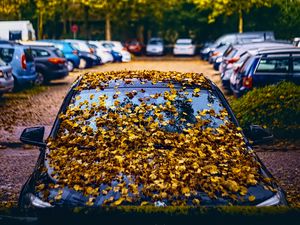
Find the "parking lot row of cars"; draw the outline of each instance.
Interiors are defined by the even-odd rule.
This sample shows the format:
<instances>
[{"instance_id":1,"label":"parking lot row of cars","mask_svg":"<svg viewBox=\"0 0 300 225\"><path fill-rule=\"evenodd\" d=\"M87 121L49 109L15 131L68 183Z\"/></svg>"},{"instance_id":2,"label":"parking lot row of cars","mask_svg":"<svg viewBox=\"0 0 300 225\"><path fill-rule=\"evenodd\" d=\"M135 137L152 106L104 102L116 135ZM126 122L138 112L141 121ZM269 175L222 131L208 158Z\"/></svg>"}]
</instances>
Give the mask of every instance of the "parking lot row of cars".
<instances>
[{"instance_id":1,"label":"parking lot row of cars","mask_svg":"<svg viewBox=\"0 0 300 225\"><path fill-rule=\"evenodd\" d=\"M276 41L272 32L248 32L250 33L236 34L230 34L221 37L213 43L208 44L201 50L200 55L203 59L207 60L213 65L214 69L220 72L223 88L237 97L241 96L253 88L277 83L281 81L290 81L299 84L300 78L300 48L299 48L291 43L280 41Z\"/></svg>"},{"instance_id":2,"label":"parking lot row of cars","mask_svg":"<svg viewBox=\"0 0 300 225\"><path fill-rule=\"evenodd\" d=\"M76 68L83 69L111 62L127 62L131 60L131 55L123 46L121 42L113 41L88 41L68 39L64 40L39 40L41 41L14 42L3 40L0 41L0 96L4 93L33 84L40 85L50 82L52 80L64 78L72 71Z\"/></svg>"}]
</instances>

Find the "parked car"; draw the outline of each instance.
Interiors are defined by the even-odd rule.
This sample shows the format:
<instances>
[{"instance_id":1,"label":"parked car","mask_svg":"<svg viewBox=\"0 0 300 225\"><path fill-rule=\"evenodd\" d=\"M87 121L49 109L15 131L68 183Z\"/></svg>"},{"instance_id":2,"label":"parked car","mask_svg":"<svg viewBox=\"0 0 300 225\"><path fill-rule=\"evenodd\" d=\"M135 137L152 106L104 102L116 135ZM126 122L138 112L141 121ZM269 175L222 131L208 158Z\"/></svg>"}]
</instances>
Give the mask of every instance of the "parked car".
<instances>
[{"instance_id":1,"label":"parked car","mask_svg":"<svg viewBox=\"0 0 300 225\"><path fill-rule=\"evenodd\" d=\"M113 62L114 60L113 55L112 57L111 51L105 48L97 41L88 41L88 43L90 47L95 49L95 52L97 56L101 58L101 62L104 63Z\"/></svg>"},{"instance_id":2,"label":"parked car","mask_svg":"<svg viewBox=\"0 0 300 225\"><path fill-rule=\"evenodd\" d=\"M125 46L127 50L131 53L135 55L142 55L144 50L144 45L140 42L139 41L134 39L135 40L130 40L125 43Z\"/></svg>"},{"instance_id":3,"label":"parked car","mask_svg":"<svg viewBox=\"0 0 300 225\"><path fill-rule=\"evenodd\" d=\"M79 58L80 58L80 63L79 67L80 69L89 68L101 64L101 60L89 47L86 41L80 40L66 39L65 41L69 43L71 43L72 47L77 50Z\"/></svg>"},{"instance_id":4,"label":"parked car","mask_svg":"<svg viewBox=\"0 0 300 225\"><path fill-rule=\"evenodd\" d=\"M14 86L14 81L12 73L12 67L8 65L0 58L0 98L4 93L8 92L12 91L12 90Z\"/></svg>"},{"instance_id":5,"label":"parked car","mask_svg":"<svg viewBox=\"0 0 300 225\"><path fill-rule=\"evenodd\" d=\"M73 84L63 103L46 144L43 140L45 127L26 128L21 135L22 143L40 146L40 154L34 171L22 188L19 199L19 206L41 208L60 206L73 207L112 205L139 205L148 204L158 206L171 206L182 202L188 205L214 206L223 205L241 205L264 206L287 205L284 191L278 186L270 173L255 154L246 136L240 130L239 125L226 99L216 85L200 74L163 72L155 71L131 71L127 74L120 72L85 74ZM251 126L247 134L255 141L271 140L272 135L260 126Z\"/></svg>"},{"instance_id":6,"label":"parked car","mask_svg":"<svg viewBox=\"0 0 300 225\"><path fill-rule=\"evenodd\" d=\"M200 51L200 58L207 61L209 57L209 52L210 54L211 48L210 50L211 46L215 43L211 42L205 42L201 48Z\"/></svg>"},{"instance_id":7,"label":"parked car","mask_svg":"<svg viewBox=\"0 0 300 225\"><path fill-rule=\"evenodd\" d=\"M208 60L210 64L214 64L217 58L218 58L222 57L224 53L228 47L228 45L223 45L215 49L209 57L209 60ZM222 63L220 62L222 61L218 61L218 64Z\"/></svg>"},{"instance_id":8,"label":"parked car","mask_svg":"<svg viewBox=\"0 0 300 225\"><path fill-rule=\"evenodd\" d=\"M29 84L34 84L35 80L36 80L37 76L34 60L32 56L30 48L28 46L24 46L19 44L8 43L5 43L1 42L4 44L0 44L0 57L2 61L6 64L10 65L12 68L12 72L14 79L14 86L15 88L19 88L25 86Z\"/></svg>"},{"instance_id":9,"label":"parked car","mask_svg":"<svg viewBox=\"0 0 300 225\"><path fill-rule=\"evenodd\" d=\"M164 42L162 38L151 38L148 42L146 48L146 55L155 55L160 56L164 55L165 51Z\"/></svg>"},{"instance_id":10,"label":"parked car","mask_svg":"<svg viewBox=\"0 0 300 225\"><path fill-rule=\"evenodd\" d=\"M188 39L178 39L175 44L174 46L173 53L174 56L181 55L185 55L194 56L195 54L196 46L193 42L192 39L186 38Z\"/></svg>"},{"instance_id":11,"label":"parked car","mask_svg":"<svg viewBox=\"0 0 300 225\"><path fill-rule=\"evenodd\" d=\"M293 47L276 47L278 48L261 49L253 53L243 64L240 69L233 74L230 79L230 87L233 92L235 96L239 97L248 91L255 87L263 86L277 83L281 81L290 81L299 84L300 82L300 49Z\"/></svg>"},{"instance_id":12,"label":"parked car","mask_svg":"<svg viewBox=\"0 0 300 225\"><path fill-rule=\"evenodd\" d=\"M247 52L256 51L254 50L263 49L276 47L291 47L292 45L279 42L271 41L273 42L267 41L269 42L264 42L252 43L244 44L230 45L223 55L222 61L219 68L219 71L221 74L222 83L224 88L229 90L230 88L230 78L231 74L233 74L234 67L236 68L235 69L240 66L241 66L242 61L243 63L246 58ZM241 61L240 57L242 57Z\"/></svg>"},{"instance_id":13,"label":"parked car","mask_svg":"<svg viewBox=\"0 0 300 225\"><path fill-rule=\"evenodd\" d=\"M131 61L131 55L122 44L121 42L117 41L99 41L102 46L111 51L112 56L113 54L114 60L115 61L119 61L121 58L121 62L127 62Z\"/></svg>"},{"instance_id":14,"label":"parked car","mask_svg":"<svg viewBox=\"0 0 300 225\"><path fill-rule=\"evenodd\" d=\"M36 68L37 76L37 80L36 78L35 84L40 85L45 83L49 83L52 80L61 79L67 76L69 74L67 61L62 52L57 48L52 45L48 45L47 43L37 42L31 42L27 43L23 43L30 47L32 55L34 59Z\"/></svg>"},{"instance_id":15,"label":"parked car","mask_svg":"<svg viewBox=\"0 0 300 225\"><path fill-rule=\"evenodd\" d=\"M78 51L71 45L73 44L64 41L56 40L39 40L42 41L42 42L52 44L61 51L64 55L67 61L67 64L69 72L72 72L75 68L79 68L80 61L80 57L78 55Z\"/></svg>"},{"instance_id":16,"label":"parked car","mask_svg":"<svg viewBox=\"0 0 300 225\"><path fill-rule=\"evenodd\" d=\"M216 40L213 44L208 46L208 47L203 49L202 52L209 57L215 49L223 45L236 44L242 44L258 42L267 41L273 41L275 40L274 33L271 31L263 31L259 32L251 32L237 33L227 34L223 35Z\"/></svg>"}]
</instances>

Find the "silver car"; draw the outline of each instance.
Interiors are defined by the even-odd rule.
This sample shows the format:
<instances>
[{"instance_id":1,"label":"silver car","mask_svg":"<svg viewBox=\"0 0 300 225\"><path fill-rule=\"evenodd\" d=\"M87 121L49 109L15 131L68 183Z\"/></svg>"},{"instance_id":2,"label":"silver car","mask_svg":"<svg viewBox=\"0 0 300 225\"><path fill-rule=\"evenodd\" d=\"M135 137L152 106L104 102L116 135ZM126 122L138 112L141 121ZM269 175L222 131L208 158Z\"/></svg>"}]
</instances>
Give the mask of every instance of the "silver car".
<instances>
[{"instance_id":1,"label":"silver car","mask_svg":"<svg viewBox=\"0 0 300 225\"><path fill-rule=\"evenodd\" d=\"M165 50L164 47L164 43L162 39L160 38L151 38L148 43L146 47L146 54L149 55L157 55L159 56L164 55Z\"/></svg>"},{"instance_id":2,"label":"silver car","mask_svg":"<svg viewBox=\"0 0 300 225\"><path fill-rule=\"evenodd\" d=\"M8 92L12 91L12 90L14 86L14 79L12 75L12 67L8 65L0 58L0 98L4 93Z\"/></svg>"}]
</instances>

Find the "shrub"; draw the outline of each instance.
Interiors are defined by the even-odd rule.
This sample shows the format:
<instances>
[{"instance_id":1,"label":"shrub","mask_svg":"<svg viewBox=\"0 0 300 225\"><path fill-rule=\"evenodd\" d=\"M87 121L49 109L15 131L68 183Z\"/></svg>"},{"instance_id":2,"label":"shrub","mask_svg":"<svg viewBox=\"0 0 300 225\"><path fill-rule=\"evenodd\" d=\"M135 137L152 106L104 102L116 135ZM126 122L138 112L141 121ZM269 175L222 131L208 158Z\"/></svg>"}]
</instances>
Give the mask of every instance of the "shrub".
<instances>
[{"instance_id":1,"label":"shrub","mask_svg":"<svg viewBox=\"0 0 300 225\"><path fill-rule=\"evenodd\" d=\"M231 106L240 124L244 128L248 128L250 124L260 125L271 130L276 138L286 138L291 139L300 137L300 86L289 82L281 82L276 85L272 85L261 88L256 88L246 94L239 99L230 99Z\"/></svg>"}]
</instances>

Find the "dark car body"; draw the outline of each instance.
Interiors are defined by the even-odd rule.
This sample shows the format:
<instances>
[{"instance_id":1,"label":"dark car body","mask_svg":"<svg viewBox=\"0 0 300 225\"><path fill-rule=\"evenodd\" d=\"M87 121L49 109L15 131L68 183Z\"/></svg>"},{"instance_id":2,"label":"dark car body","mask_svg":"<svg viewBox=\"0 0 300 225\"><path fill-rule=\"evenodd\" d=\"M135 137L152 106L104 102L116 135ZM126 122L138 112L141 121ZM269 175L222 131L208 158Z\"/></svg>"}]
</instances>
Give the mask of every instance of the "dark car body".
<instances>
[{"instance_id":1,"label":"dark car body","mask_svg":"<svg viewBox=\"0 0 300 225\"><path fill-rule=\"evenodd\" d=\"M54 198L57 194L59 190L55 188L56 179L51 176L51 166L49 166L46 155L49 153L45 145L41 145L41 151L34 171L25 184L22 189L19 200L19 206L24 207L44 207L59 206L68 206L72 207L77 206L84 206L88 198L80 192L64 186L62 197L58 202L49 203L41 201L40 199L41 192L35 190L35 186L42 181L48 183L54 183L53 188L49 188L48 191L50 198ZM136 80L132 84L131 86L120 80L115 80L107 87L103 91L109 98L113 98L112 93L116 84L118 84L120 95L124 97L128 91L141 88L145 88L146 92L155 93L155 91L163 92L169 89L166 83L163 82L155 84L151 84L151 82L143 82ZM228 111L230 119L238 127L238 123L231 110L227 101L219 89L212 83L210 83L212 92L203 89L201 93L204 97L199 100L199 104L195 102L195 107L207 107L208 102L211 103L216 110L222 107ZM287 204L281 188L274 184L274 188L277 190L277 194L275 194L269 190L264 189L262 184L252 186L248 188L249 194L256 196L256 202L250 202L246 199L243 201L236 203L242 205L258 205L270 200L278 197L276 204ZM81 92L75 90L79 83L77 81L72 87L66 97L58 114L65 112L66 108L72 103L77 104L75 99L82 94L82 98L89 99L91 95L98 94L92 89ZM199 192L199 197L203 205L224 205L229 204L229 201L222 197L215 199L210 198L206 193ZM96 197L94 206L101 206L105 200L113 196L116 198L120 198L120 192L111 190L107 194L103 195L101 194ZM25 140L28 133L26 134L27 131L33 131L34 136L37 137L42 138L44 132L43 128L29 128L29 130L23 132L21 139ZM51 131L50 137L55 137L59 129L60 123L60 119L58 116ZM261 172L263 176L271 176L266 168L262 165ZM40 170L41 166L46 166L46 171ZM162 205L170 205L170 202L166 201ZM99 189L105 188L105 184L102 184ZM175 84L176 89L182 87ZM141 199L145 201L149 201L149 199ZM249 149L251 148L248 142L247 143ZM118 182L113 181L116 186ZM189 113L193 113L195 111L189 111ZM188 95L192 96L192 92Z\"/></svg>"},{"instance_id":2,"label":"dark car body","mask_svg":"<svg viewBox=\"0 0 300 225\"><path fill-rule=\"evenodd\" d=\"M248 58L243 64L240 69L235 72L230 79L230 87L234 94L238 97L250 90L254 87L258 87L277 83L281 81L289 81L298 84L300 83L300 49L292 47L289 48L285 47L281 47L281 48L263 49L257 51L250 56Z\"/></svg>"},{"instance_id":3,"label":"dark car body","mask_svg":"<svg viewBox=\"0 0 300 225\"><path fill-rule=\"evenodd\" d=\"M59 79L61 79L67 76L69 72L67 65L67 61L63 54L60 50L55 47L49 46L33 46L35 45L31 46L30 45L31 51L35 61L36 69L38 76L37 80L39 80L39 84L42 84L44 82L48 82L52 80Z\"/></svg>"},{"instance_id":4,"label":"dark car body","mask_svg":"<svg viewBox=\"0 0 300 225\"><path fill-rule=\"evenodd\" d=\"M58 40L39 40L42 42L50 43L60 50L61 50L67 60L68 68L69 72L73 71L75 67L76 68L79 68L80 60L79 56L78 55L78 51L69 43L64 41Z\"/></svg>"},{"instance_id":5,"label":"dark car body","mask_svg":"<svg viewBox=\"0 0 300 225\"><path fill-rule=\"evenodd\" d=\"M256 49L268 48L270 49L280 47L289 47L293 46L285 43L273 41L272 42L268 41L267 42L263 41L265 42L249 43L245 44L229 45L228 49L225 52L222 58L221 65L220 63L219 71L221 74L222 84L225 89L230 89L230 77L232 73L233 75L234 67L236 68L242 65L239 65L244 61L245 57L244 53L253 51L258 50ZM243 60L240 60L241 56L243 56Z\"/></svg>"}]
</instances>

